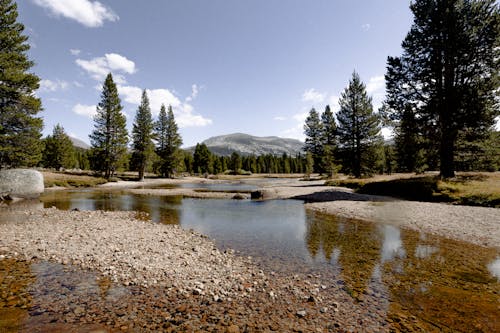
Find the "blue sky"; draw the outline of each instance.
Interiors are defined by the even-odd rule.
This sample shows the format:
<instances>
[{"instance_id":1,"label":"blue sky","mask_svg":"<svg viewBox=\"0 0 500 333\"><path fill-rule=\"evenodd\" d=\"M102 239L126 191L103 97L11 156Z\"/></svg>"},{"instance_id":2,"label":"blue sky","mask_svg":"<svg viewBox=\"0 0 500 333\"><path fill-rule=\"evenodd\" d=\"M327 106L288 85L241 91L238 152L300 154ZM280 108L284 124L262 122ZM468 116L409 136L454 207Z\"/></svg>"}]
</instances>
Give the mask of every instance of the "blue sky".
<instances>
[{"instance_id":1,"label":"blue sky","mask_svg":"<svg viewBox=\"0 0 500 333\"><path fill-rule=\"evenodd\" d=\"M43 101L44 134L50 134L55 124L60 123L69 134L87 142L93 127L92 115L99 100L100 92L105 75L111 71L115 77L130 129L143 88L148 90L154 117L158 114L161 103L172 104L186 146L193 145L211 136L239 132L262 136L277 136L303 139L303 122L311 106L322 112L328 103L336 111L338 98L355 69L359 73L374 101L375 109L379 106L385 92L384 76L387 56L401 55L401 42L413 22L409 7L410 0L208 0L133 1L129 0L24 0L18 2L19 20L25 25L31 47L28 55L36 64L32 70L42 78L41 87L37 93Z\"/></svg>"}]
</instances>

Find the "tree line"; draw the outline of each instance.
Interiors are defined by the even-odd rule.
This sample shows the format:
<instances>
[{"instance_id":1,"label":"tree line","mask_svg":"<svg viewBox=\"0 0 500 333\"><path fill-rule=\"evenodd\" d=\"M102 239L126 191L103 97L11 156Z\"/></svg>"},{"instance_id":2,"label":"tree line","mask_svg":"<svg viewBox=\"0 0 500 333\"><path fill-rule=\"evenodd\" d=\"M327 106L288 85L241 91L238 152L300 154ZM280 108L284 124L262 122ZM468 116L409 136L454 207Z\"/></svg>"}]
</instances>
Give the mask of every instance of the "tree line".
<instances>
[{"instance_id":1,"label":"tree line","mask_svg":"<svg viewBox=\"0 0 500 333\"><path fill-rule=\"evenodd\" d=\"M93 130L90 136L92 147L88 152L71 149L62 127L58 124L48 138L41 140L42 120L37 114L42 110L41 100L35 95L40 79L30 71L34 64L27 56L29 48L23 25L19 23L16 3L11 0L0 0L0 168L43 165L59 168L71 165L96 170L109 179L121 168L137 170L141 179L147 169L167 177L181 170L198 173L247 170L253 172L319 172L331 175L339 170L357 177L376 172L422 172L426 170L439 170L442 177L453 177L456 170L500 170L500 134L494 128L495 119L500 116L499 97L500 73L500 5L494 0L414 0L410 6L414 21L402 44L402 55L387 58L386 97L380 110L373 111L372 100L358 74L354 72L339 101L340 109L335 115L327 105L323 113L311 110L305 124L305 156L214 157L201 145L192 157L180 149L182 142L172 109L163 107L157 120L153 121L146 91L137 110L131 135L131 147L119 96L111 74L105 78ZM385 142L380 134L381 125L391 127L394 132L393 142Z\"/></svg>"},{"instance_id":2,"label":"tree line","mask_svg":"<svg viewBox=\"0 0 500 333\"><path fill-rule=\"evenodd\" d=\"M337 169L358 177L385 169L407 172L422 172L426 170L439 170L442 178L454 177L456 170L483 170L494 171L500 168L500 145L499 134L494 127L496 117L500 116L499 100L500 38L500 5L493 0L418 0L411 3L410 8L414 16L413 25L402 43L403 53L400 57L387 57L386 98L379 113L374 113L371 98L367 96L365 86L355 72L339 100L340 110L337 114L335 124L327 120L332 117L328 106L320 119L315 109L311 110L304 126L306 137L305 149L313 156L315 171L330 173ZM379 134L381 125L392 127L394 134L394 142L385 144Z\"/></svg>"}]
</instances>

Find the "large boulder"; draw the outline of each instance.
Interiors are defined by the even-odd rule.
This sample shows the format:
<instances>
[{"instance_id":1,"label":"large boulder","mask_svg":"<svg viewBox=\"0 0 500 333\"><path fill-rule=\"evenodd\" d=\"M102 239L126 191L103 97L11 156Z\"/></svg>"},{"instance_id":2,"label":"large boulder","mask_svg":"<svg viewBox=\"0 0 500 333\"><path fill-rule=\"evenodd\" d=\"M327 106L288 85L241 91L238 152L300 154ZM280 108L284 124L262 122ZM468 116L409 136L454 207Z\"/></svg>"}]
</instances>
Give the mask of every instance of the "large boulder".
<instances>
[{"instance_id":1,"label":"large boulder","mask_svg":"<svg viewBox=\"0 0 500 333\"><path fill-rule=\"evenodd\" d=\"M23 198L37 198L40 194L44 192L44 184L43 175L39 172L35 170L25 169L9 169L7 170L0 170L0 200L4 199Z\"/></svg>"}]
</instances>

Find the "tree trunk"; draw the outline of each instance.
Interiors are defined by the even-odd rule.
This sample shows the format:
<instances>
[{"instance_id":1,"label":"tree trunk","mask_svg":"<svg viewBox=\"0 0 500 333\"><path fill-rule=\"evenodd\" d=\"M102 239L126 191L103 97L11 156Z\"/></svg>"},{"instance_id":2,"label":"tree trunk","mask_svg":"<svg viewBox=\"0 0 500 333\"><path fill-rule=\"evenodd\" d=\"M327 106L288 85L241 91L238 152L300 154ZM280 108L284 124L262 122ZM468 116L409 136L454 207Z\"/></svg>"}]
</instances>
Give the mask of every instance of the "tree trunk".
<instances>
[{"instance_id":1,"label":"tree trunk","mask_svg":"<svg viewBox=\"0 0 500 333\"><path fill-rule=\"evenodd\" d=\"M440 178L451 178L455 176L454 167L454 160L455 142L456 136L451 130L447 130L443 129L441 136L440 155Z\"/></svg>"}]
</instances>

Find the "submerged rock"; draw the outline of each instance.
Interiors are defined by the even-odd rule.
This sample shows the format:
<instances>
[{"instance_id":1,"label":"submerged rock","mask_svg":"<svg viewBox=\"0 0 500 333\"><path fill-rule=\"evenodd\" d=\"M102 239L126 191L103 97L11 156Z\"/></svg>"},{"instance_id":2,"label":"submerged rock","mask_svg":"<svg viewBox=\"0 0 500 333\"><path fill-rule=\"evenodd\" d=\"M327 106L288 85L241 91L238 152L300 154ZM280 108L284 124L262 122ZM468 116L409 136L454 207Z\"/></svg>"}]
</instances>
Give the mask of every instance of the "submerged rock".
<instances>
[{"instance_id":1,"label":"submerged rock","mask_svg":"<svg viewBox=\"0 0 500 333\"><path fill-rule=\"evenodd\" d=\"M39 172L35 170L25 169L10 169L6 170L0 170L0 200L11 200L15 198L24 198L29 199L36 198L44 192L44 186L43 175Z\"/></svg>"}]
</instances>

